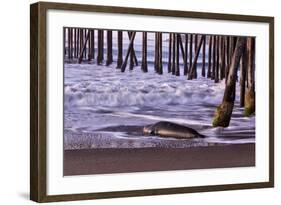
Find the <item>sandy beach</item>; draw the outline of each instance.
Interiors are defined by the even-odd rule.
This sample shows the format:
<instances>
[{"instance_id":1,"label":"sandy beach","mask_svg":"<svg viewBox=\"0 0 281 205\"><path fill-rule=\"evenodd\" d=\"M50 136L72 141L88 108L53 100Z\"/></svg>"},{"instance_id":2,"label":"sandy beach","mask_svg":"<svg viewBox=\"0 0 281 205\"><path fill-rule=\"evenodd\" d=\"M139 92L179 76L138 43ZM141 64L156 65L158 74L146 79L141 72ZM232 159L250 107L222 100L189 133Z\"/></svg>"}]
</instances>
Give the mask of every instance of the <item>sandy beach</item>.
<instances>
[{"instance_id":1,"label":"sandy beach","mask_svg":"<svg viewBox=\"0 0 281 205\"><path fill-rule=\"evenodd\" d=\"M92 149L70 150L64 150L64 176L77 175L105 174L110 173L142 172L147 171L181 170L194 169L219 168L242 167L255 166L255 144L241 144L237 145L214 146L206 147L176 148L142 148L132 149L122 148Z\"/></svg>"}]
</instances>

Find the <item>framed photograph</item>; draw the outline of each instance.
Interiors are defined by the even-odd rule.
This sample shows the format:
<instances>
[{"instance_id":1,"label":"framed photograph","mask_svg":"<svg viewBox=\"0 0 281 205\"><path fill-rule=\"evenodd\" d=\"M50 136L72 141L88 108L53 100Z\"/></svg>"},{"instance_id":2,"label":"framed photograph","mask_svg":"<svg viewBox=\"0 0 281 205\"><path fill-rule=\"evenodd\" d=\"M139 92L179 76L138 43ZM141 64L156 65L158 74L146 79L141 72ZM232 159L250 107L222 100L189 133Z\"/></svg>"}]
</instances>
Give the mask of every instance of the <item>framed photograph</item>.
<instances>
[{"instance_id":1,"label":"framed photograph","mask_svg":"<svg viewBox=\"0 0 281 205\"><path fill-rule=\"evenodd\" d=\"M30 151L30 195L32 201L43 202L168 194L259 188L274 187L274 17L164 10L40 2L31 5L30 20L30 75L31 83L30 116L31 122Z\"/></svg>"}]
</instances>

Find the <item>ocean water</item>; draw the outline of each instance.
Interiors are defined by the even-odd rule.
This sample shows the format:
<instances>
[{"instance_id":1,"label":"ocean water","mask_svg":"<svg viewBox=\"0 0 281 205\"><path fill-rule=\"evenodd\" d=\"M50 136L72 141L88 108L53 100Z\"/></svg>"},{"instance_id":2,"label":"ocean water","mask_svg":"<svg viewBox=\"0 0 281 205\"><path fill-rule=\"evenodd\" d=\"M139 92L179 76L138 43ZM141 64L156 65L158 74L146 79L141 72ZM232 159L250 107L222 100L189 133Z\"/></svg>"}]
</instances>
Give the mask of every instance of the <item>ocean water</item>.
<instances>
[{"instance_id":1,"label":"ocean water","mask_svg":"<svg viewBox=\"0 0 281 205\"><path fill-rule=\"evenodd\" d=\"M208 146L234 144L255 143L255 117L243 117L243 108L239 108L239 83L237 83L235 106L229 128L213 128L211 124L216 107L221 103L224 90L224 81L217 83L209 79L201 77L201 64L198 65L198 78L193 80L187 80L183 73L183 66L181 66L181 76L175 76L167 72L167 56L168 46L167 35L164 35L163 50L163 75L155 74L153 63L149 63L149 73L142 73L140 66L134 67L134 71L127 68L123 74L116 66L116 62L109 66L102 65L97 66L95 62L78 64L74 63L65 63L64 70L64 149L112 148L131 148L154 147L181 148L200 146ZM207 137L200 139L184 139L164 138L156 136L143 136L142 127L159 121L169 121L188 126L195 129ZM150 62L154 60L153 52L154 46L153 35L148 35L148 58ZM140 36L137 36L135 44L136 53L141 65L141 43ZM113 48L114 60L116 61L117 46L114 44ZM124 54L128 42L124 40ZM203 60L201 54L198 62Z\"/></svg>"}]
</instances>

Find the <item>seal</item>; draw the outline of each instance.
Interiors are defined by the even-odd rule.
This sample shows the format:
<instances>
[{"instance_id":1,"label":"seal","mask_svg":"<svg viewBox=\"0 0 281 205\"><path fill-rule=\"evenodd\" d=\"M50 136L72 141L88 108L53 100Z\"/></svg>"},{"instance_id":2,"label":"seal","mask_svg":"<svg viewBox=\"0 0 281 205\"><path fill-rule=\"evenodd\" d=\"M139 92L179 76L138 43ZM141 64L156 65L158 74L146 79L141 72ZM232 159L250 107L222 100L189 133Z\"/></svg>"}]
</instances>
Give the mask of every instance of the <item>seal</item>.
<instances>
[{"instance_id":1,"label":"seal","mask_svg":"<svg viewBox=\"0 0 281 205\"><path fill-rule=\"evenodd\" d=\"M146 125L143 129L143 133L146 135L151 135L165 137L169 137L181 139L201 138L203 138L206 136L202 135L195 130L186 126L178 124L172 122L162 121L161 121L154 124L147 126Z\"/></svg>"}]
</instances>

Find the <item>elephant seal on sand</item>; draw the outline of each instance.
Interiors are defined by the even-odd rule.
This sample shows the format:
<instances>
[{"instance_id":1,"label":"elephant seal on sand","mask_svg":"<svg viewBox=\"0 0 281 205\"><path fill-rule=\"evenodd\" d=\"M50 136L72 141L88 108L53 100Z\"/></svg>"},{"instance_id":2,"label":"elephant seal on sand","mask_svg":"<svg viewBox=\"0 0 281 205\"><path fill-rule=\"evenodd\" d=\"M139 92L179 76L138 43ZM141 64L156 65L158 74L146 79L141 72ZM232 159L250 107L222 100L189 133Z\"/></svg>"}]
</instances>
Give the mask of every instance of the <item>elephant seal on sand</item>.
<instances>
[{"instance_id":1,"label":"elephant seal on sand","mask_svg":"<svg viewBox=\"0 0 281 205\"><path fill-rule=\"evenodd\" d=\"M202 138L206 136L202 135L195 130L191 128L171 122L161 121L152 125L144 127L143 129L143 133L146 135L157 135L163 137L169 137L181 139L200 138Z\"/></svg>"}]
</instances>

